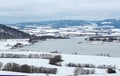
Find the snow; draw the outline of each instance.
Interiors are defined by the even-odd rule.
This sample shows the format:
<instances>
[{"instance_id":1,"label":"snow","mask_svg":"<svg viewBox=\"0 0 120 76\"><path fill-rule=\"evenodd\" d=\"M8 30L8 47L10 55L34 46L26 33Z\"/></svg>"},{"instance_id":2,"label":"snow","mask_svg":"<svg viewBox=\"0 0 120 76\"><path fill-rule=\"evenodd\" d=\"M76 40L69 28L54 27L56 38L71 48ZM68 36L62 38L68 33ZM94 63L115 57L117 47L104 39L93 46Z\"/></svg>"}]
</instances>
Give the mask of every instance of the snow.
<instances>
[{"instance_id":1,"label":"snow","mask_svg":"<svg viewBox=\"0 0 120 76\"><path fill-rule=\"evenodd\" d=\"M14 72L4 71L0 71L0 76L3 75L28 75L25 73L20 73L16 72L18 73Z\"/></svg>"},{"instance_id":2,"label":"snow","mask_svg":"<svg viewBox=\"0 0 120 76\"><path fill-rule=\"evenodd\" d=\"M0 75L21 75L34 76L46 76L46 74L40 74L36 73L32 74L21 73L15 72L1 71L0 70ZM103 74L99 74L89 75L78 75L81 76L120 76L120 74L107 74L101 73ZM57 76L59 75L49 74L49 76ZM60 75L63 76L65 76L63 75L62 75L63 73L67 73L68 72L63 70L64 72ZM70 68L66 69L67 70ZM65 75L66 76L67 76L69 75ZM72 75L72 76L73 76L74 75ZM70 74L71 75L70 73L69 76Z\"/></svg>"},{"instance_id":3,"label":"snow","mask_svg":"<svg viewBox=\"0 0 120 76\"><path fill-rule=\"evenodd\" d=\"M63 54L59 54L63 57L61 58L65 61L61 62L63 66L58 66L50 65L48 59L40 59L34 58L36 59L30 58L18 58L20 59L14 58L0 58L0 62L1 62L5 65L7 63L13 62L16 63L21 64L19 65L27 64L31 66L41 67L53 68L57 68L58 70L57 74L51 74L48 76L66 76L71 75L73 76L73 72L75 69L75 67L68 67L65 65L69 63L84 64L94 64L95 66L102 65L110 65L114 66L114 65L118 68L116 69L117 73L115 74L108 74L106 73L106 69L92 68L84 68L87 69L94 69L96 70L96 74L90 75L79 75L82 76L120 76L120 71L117 69L120 69L120 58L114 57L109 57L97 56L81 55ZM33 26L29 26L23 29L22 31L39 36L46 35L50 36L54 36L57 34L55 33L62 35L95 35L97 31L102 33L107 31L108 33L108 29L102 31L97 29L108 27L106 28L110 28L111 32L112 32L111 35L114 36L119 35L120 37L120 29L113 28L110 26L104 26L100 27L94 24L91 25L79 26L70 27L66 28L62 28L56 29L49 27L43 27ZM28 39L1 39L0 42L0 53L4 53L21 54L26 54L24 55L33 54L52 54L54 53L44 52L31 51L19 50L21 51L15 50L9 51L9 49L17 43L22 43L24 45L28 45L31 43L28 43ZM46 74L42 73L29 73L31 74L25 73L14 72L4 71L0 71L0 75L5 75L3 74L12 75L19 75L36 76L46 76ZM111 24L111 22L103 22L100 24ZM98 44L94 42L89 44ZM106 34L104 33L103 33L104 35ZM14 28L16 28L15 26Z\"/></svg>"},{"instance_id":4,"label":"snow","mask_svg":"<svg viewBox=\"0 0 120 76\"><path fill-rule=\"evenodd\" d=\"M88 63L98 65L102 64L111 65L117 65L118 68L120 68L119 62L120 64L120 58L108 57L94 56L78 55L67 55L63 54L62 56L64 61L63 64L70 62L77 63Z\"/></svg>"},{"instance_id":5,"label":"snow","mask_svg":"<svg viewBox=\"0 0 120 76\"><path fill-rule=\"evenodd\" d=\"M111 31L116 32L120 32L120 29L116 29L118 28L114 29L111 29Z\"/></svg>"},{"instance_id":6,"label":"snow","mask_svg":"<svg viewBox=\"0 0 120 76\"><path fill-rule=\"evenodd\" d=\"M77 63L84 64L82 63L88 64L86 63L97 65L95 66L100 65L104 65L102 64L111 65L116 65L116 66L119 70L120 66L119 64L120 62L120 58L114 57L109 57L97 56L81 55L64 54L63 54L59 54L62 55L62 59L65 61L62 62L62 66L57 66L51 65L49 64L49 60L47 59L36 59L30 58L32 59L22 58L17 59L15 58L2 58L1 57L0 62L3 62L5 64L10 62L14 62L19 64L21 65L25 64L32 65L39 67L41 66L44 67L52 68L56 68L58 69L58 73L56 75L52 74L48 75L51 76L64 76L73 75L73 72L75 68L73 67L69 67L65 66L66 64L71 62L72 63ZM96 72L96 74L92 75L82 75L85 76L120 76L120 72L117 70L117 74L108 74L106 73L106 69L101 69L95 68ZM31 54L29 53L36 54L34 53L39 54L44 54L47 52L12 52L11 53L27 54ZM46 74L40 73L34 73L30 74L26 73L25 74L25 75L32 76L46 76ZM8 72L4 73L7 74L24 74L24 73L20 73ZM0 70L0 74L2 74L5 72L1 71ZM2 53L10 53L10 52L1 52ZM88 69L93 69L91 68L85 68ZM52 52L51 54L53 54Z\"/></svg>"},{"instance_id":7,"label":"snow","mask_svg":"<svg viewBox=\"0 0 120 76\"><path fill-rule=\"evenodd\" d=\"M9 49L17 43L22 43L23 45L27 45L31 44L27 41L30 39L0 39L0 50L8 50Z\"/></svg>"},{"instance_id":8,"label":"snow","mask_svg":"<svg viewBox=\"0 0 120 76\"><path fill-rule=\"evenodd\" d=\"M120 58L114 57L109 57L97 56L81 55L64 54L56 53L58 54L46 52L31 51L19 50L20 51L16 50L11 50L13 51L7 50L11 47L9 46L6 47L7 44L14 45L17 43L21 43L25 45L28 44L28 39L3 39L5 40L0 40L0 49L1 49L0 53L5 53L20 54L26 54L24 55L33 54L48 54L59 55L59 54L61 55L63 60L65 61L62 62L62 66L57 66L51 65L49 64L49 60L47 59L37 59L29 58L31 59L27 58L18 58L20 59L14 58L0 58L0 62L1 62L5 65L7 63L13 62L16 63L21 64L19 65L27 64L31 66L33 65L39 67L43 66L41 67L53 68L57 68L58 70L57 74L51 74L48 76L64 76L73 75L73 70L74 72L75 67L67 67L66 64L70 63L89 64L94 64L95 66L102 65L110 65L114 66L114 65L118 68L116 69L120 69ZM106 69L102 69L94 68L96 70L96 74L92 75L82 75L85 76L120 76L120 71L117 70L117 74L108 74L106 73ZM46 76L46 74L40 73L29 73L31 74L25 73L20 73L12 72L4 71L0 71L0 75L6 74L10 74L10 75L14 74L19 75L37 76ZM94 69L92 68L84 68L87 69ZM7 49L4 51L2 51L2 49Z\"/></svg>"},{"instance_id":9,"label":"snow","mask_svg":"<svg viewBox=\"0 0 120 76\"><path fill-rule=\"evenodd\" d=\"M110 22L105 21L105 22L100 23L102 24L112 24L112 22Z\"/></svg>"},{"instance_id":10,"label":"snow","mask_svg":"<svg viewBox=\"0 0 120 76\"><path fill-rule=\"evenodd\" d=\"M120 33L113 33L110 35L115 36L120 36Z\"/></svg>"}]
</instances>

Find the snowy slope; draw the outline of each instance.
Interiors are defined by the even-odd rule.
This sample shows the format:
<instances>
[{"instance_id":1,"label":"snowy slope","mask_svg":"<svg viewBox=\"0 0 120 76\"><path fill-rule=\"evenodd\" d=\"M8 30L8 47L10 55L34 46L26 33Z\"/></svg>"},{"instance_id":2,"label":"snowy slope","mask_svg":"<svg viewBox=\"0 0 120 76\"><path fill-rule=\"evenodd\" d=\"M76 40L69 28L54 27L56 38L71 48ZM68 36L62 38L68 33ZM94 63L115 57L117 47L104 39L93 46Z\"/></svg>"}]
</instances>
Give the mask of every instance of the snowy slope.
<instances>
[{"instance_id":1,"label":"snowy slope","mask_svg":"<svg viewBox=\"0 0 120 76\"><path fill-rule=\"evenodd\" d=\"M120 66L120 58L106 57L98 56L94 56L80 55L76 55L64 54L60 54L62 55L62 59L65 61L62 62L62 66L57 66L51 65L49 64L49 60L47 59L28 59L22 58L24 59L18 58L20 59L10 58L2 58L1 57L0 62L3 62L4 64L6 63L13 62L17 63L21 65L25 64L32 65L40 67L40 66L45 67L57 68L58 70L57 74L56 75L52 74L48 75L51 76L64 76L73 75L73 72L75 68L73 67L66 67L65 65L70 62L75 63L82 63L80 64L84 63L86 64L88 63L97 65L95 66L104 64L109 65L116 65L116 66L119 70ZM96 74L92 75L82 75L85 76L120 76L120 73L117 69L117 74L108 74L106 73L106 69L101 69L95 68L96 72ZM7 72L4 74L15 74L22 75L20 74L31 76L46 76L46 74L35 73L31 74L23 73ZM13 53L17 53L28 54L30 53L37 54L35 53L39 54L46 53L44 52L10 52ZM1 71L0 70L0 74L2 74L5 72ZM88 69L92 69L90 68L85 68ZM5 51L4 53L6 53Z\"/></svg>"}]
</instances>

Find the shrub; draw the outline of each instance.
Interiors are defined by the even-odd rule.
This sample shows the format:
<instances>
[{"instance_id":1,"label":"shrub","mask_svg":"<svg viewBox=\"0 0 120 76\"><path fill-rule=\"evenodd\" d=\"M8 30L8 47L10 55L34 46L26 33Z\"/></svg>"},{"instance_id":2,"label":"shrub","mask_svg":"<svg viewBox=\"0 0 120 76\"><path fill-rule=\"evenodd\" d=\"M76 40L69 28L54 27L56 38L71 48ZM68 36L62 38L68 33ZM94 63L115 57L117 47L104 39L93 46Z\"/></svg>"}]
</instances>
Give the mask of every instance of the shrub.
<instances>
[{"instance_id":1,"label":"shrub","mask_svg":"<svg viewBox=\"0 0 120 76\"><path fill-rule=\"evenodd\" d=\"M21 72L28 73L30 73L30 65L29 67L26 63L25 65L22 65L21 68Z\"/></svg>"},{"instance_id":2,"label":"shrub","mask_svg":"<svg viewBox=\"0 0 120 76\"><path fill-rule=\"evenodd\" d=\"M60 63L58 64L58 62L64 61L62 59L61 55L56 55L56 56L54 56L54 58L52 58L49 60L49 64L51 64L51 65L58 65L59 66L61 65ZM59 65L60 64L60 65Z\"/></svg>"},{"instance_id":3,"label":"shrub","mask_svg":"<svg viewBox=\"0 0 120 76\"><path fill-rule=\"evenodd\" d=\"M74 76L83 75L91 74L95 74L95 70L93 69L86 69L80 68L76 68L74 72Z\"/></svg>"},{"instance_id":4,"label":"shrub","mask_svg":"<svg viewBox=\"0 0 120 76\"><path fill-rule=\"evenodd\" d=\"M112 73L116 73L116 71L111 68L108 68L107 71L107 73L111 74Z\"/></svg>"},{"instance_id":5,"label":"shrub","mask_svg":"<svg viewBox=\"0 0 120 76\"><path fill-rule=\"evenodd\" d=\"M8 63L4 66L3 70L8 71L12 71L19 72L20 70L20 65L15 63Z\"/></svg>"}]
</instances>

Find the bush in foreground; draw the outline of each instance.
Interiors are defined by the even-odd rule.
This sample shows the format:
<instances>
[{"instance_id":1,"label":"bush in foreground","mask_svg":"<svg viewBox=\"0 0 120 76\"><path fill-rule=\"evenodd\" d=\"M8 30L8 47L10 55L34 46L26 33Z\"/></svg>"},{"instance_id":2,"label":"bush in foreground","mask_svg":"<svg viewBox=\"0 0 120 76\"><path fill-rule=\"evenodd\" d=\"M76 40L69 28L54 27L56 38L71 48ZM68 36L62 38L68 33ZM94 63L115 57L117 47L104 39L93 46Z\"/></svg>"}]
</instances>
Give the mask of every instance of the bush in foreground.
<instances>
[{"instance_id":1,"label":"bush in foreground","mask_svg":"<svg viewBox=\"0 0 120 76\"><path fill-rule=\"evenodd\" d=\"M116 73L116 71L114 69L110 68L108 68L107 71L107 73L111 74L112 73Z\"/></svg>"},{"instance_id":2,"label":"bush in foreground","mask_svg":"<svg viewBox=\"0 0 120 76\"><path fill-rule=\"evenodd\" d=\"M53 59L52 57L49 61L49 64L54 65L61 66L60 62L63 61L62 58L62 56L60 55L56 55L56 57L55 55Z\"/></svg>"}]
</instances>

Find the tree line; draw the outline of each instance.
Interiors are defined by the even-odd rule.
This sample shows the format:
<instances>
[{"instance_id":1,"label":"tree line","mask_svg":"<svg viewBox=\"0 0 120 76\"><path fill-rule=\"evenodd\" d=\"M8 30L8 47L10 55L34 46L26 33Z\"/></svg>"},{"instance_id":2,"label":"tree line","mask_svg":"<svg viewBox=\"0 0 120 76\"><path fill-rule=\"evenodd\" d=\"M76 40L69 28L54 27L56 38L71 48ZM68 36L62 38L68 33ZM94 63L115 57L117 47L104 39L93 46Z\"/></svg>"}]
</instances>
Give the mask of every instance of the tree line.
<instances>
[{"instance_id":1,"label":"tree line","mask_svg":"<svg viewBox=\"0 0 120 76\"><path fill-rule=\"evenodd\" d=\"M4 71L10 71L17 72L30 73L41 73L52 74L56 74L57 72L57 68L53 68L41 67L31 66L26 64L20 65L16 63L8 63L3 66L3 64L4 63L0 62L0 69Z\"/></svg>"},{"instance_id":2,"label":"tree line","mask_svg":"<svg viewBox=\"0 0 120 76\"><path fill-rule=\"evenodd\" d=\"M0 58L35 58L48 59L54 58L54 56L55 56L57 55L49 54L27 54L29 55L23 54L18 54L6 53L0 53Z\"/></svg>"},{"instance_id":3,"label":"tree line","mask_svg":"<svg viewBox=\"0 0 120 76\"><path fill-rule=\"evenodd\" d=\"M111 68L112 69L116 69L116 66L112 65L103 65L105 64L96 66L93 64L86 64L74 63L69 63L65 65L68 67L75 67L88 68L93 68L106 69Z\"/></svg>"}]
</instances>

